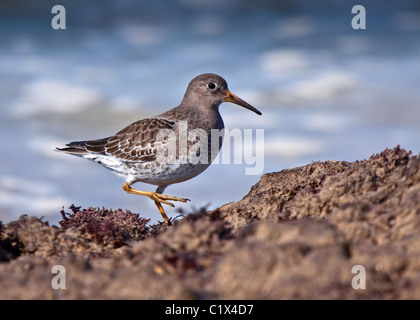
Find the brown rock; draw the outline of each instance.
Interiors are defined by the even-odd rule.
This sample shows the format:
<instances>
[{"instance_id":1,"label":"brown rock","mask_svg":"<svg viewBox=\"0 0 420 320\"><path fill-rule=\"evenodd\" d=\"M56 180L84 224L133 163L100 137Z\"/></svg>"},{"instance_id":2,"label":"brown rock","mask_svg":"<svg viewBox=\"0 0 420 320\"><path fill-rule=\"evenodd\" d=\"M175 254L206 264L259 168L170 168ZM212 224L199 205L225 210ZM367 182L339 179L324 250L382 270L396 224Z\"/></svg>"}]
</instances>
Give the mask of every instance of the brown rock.
<instances>
[{"instance_id":1,"label":"brown rock","mask_svg":"<svg viewBox=\"0 0 420 320\"><path fill-rule=\"evenodd\" d=\"M64 215L59 227L51 226L37 218L23 216L18 220L0 226L0 273L0 286L9 290L0 290L0 299L195 299L199 298L236 299L420 299L420 201L420 158L398 147L391 150L387 149L365 160L352 162L328 161L312 163L306 166L263 175L259 181L242 200L225 205L212 212L200 211L187 216L168 228L161 224L146 226L146 220L128 211L71 207L72 213ZM52 289L52 267L58 264L64 266L66 273L66 290ZM366 290L352 288L352 268L357 265L363 266L366 273Z\"/></svg>"}]
</instances>

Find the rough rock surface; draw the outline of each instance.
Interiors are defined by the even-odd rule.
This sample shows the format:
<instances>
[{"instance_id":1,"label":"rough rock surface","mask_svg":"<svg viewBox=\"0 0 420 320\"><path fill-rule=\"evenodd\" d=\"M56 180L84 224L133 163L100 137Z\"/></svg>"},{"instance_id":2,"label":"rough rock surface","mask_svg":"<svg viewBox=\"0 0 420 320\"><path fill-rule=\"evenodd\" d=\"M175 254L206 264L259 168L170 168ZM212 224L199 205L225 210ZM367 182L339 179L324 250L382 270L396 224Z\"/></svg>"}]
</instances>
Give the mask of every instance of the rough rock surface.
<instances>
[{"instance_id":1,"label":"rough rock surface","mask_svg":"<svg viewBox=\"0 0 420 320\"><path fill-rule=\"evenodd\" d=\"M148 221L128 211L91 208L85 210L72 206L69 213L61 212L63 219L58 227L49 225L38 218L22 216L19 220L0 225L0 287L9 289L0 291L0 299L250 299L420 299L420 158L396 146L368 159L354 162L332 161L315 162L302 167L265 174L242 200L227 204L211 212L201 210L176 221L173 226L147 225ZM53 289L51 283L54 276L51 269L55 265L63 265L66 273L66 290ZM366 272L366 289L352 289L352 278L361 274L351 273L355 265L363 266Z\"/></svg>"}]
</instances>

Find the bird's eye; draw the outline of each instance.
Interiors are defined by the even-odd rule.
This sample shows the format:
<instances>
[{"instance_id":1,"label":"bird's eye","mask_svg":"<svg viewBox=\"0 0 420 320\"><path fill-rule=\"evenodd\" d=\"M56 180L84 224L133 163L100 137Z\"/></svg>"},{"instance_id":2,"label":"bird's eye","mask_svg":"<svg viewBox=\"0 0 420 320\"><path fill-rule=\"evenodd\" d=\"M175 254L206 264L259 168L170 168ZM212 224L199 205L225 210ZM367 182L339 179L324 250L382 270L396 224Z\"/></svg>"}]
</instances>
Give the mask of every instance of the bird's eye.
<instances>
[{"instance_id":1,"label":"bird's eye","mask_svg":"<svg viewBox=\"0 0 420 320\"><path fill-rule=\"evenodd\" d=\"M216 89L216 84L212 82L207 85L209 89L213 90Z\"/></svg>"}]
</instances>

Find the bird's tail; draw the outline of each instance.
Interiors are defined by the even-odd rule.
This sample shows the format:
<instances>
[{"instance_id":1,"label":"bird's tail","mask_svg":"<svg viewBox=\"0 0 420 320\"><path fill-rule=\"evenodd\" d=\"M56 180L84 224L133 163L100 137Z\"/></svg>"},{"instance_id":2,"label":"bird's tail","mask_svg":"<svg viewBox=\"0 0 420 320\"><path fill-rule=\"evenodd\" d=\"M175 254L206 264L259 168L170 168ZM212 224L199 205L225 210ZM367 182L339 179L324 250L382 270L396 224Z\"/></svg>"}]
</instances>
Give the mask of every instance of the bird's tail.
<instances>
[{"instance_id":1,"label":"bird's tail","mask_svg":"<svg viewBox=\"0 0 420 320\"><path fill-rule=\"evenodd\" d=\"M108 138L103 139L84 141L75 141L68 144L63 148L56 148L56 151L63 152L73 155L82 157L88 154L93 154L91 153L100 154L105 154L105 145L107 144Z\"/></svg>"},{"instance_id":2,"label":"bird's tail","mask_svg":"<svg viewBox=\"0 0 420 320\"><path fill-rule=\"evenodd\" d=\"M86 145L86 141L75 141L77 142L72 142L68 144L66 144L66 147L62 148L56 148L56 151L63 152L74 155L78 156L82 156L88 153L85 147Z\"/></svg>"}]
</instances>

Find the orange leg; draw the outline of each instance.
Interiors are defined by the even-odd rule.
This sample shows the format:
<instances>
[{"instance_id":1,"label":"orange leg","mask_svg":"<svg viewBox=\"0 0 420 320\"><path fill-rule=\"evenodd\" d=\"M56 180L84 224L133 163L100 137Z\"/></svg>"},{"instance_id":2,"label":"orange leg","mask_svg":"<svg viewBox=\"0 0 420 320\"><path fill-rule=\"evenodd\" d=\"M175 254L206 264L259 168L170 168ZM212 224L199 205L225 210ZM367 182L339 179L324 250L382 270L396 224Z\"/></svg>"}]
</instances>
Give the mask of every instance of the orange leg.
<instances>
[{"instance_id":1,"label":"orange leg","mask_svg":"<svg viewBox=\"0 0 420 320\"><path fill-rule=\"evenodd\" d=\"M172 196L169 196L154 192L144 191L139 190L131 188L130 184L125 182L122 189L128 193L140 195L148 197L154 201L165 222L169 225L171 224L170 220L167 216L161 204L165 204L174 207L174 205L170 202L168 201L175 201L186 202L190 200L188 199L180 198Z\"/></svg>"}]
</instances>

